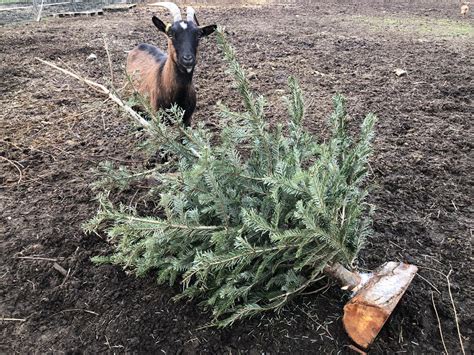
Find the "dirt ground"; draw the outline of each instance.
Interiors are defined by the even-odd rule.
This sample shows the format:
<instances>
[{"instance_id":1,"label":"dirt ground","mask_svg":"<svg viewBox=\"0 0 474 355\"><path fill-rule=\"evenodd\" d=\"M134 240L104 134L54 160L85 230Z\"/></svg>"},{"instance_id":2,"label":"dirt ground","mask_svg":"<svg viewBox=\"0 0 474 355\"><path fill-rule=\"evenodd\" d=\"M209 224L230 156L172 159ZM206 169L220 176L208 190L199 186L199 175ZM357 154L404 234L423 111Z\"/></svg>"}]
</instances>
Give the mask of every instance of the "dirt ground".
<instances>
[{"instance_id":1,"label":"dirt ground","mask_svg":"<svg viewBox=\"0 0 474 355\"><path fill-rule=\"evenodd\" d=\"M202 327L209 318L195 304L170 300L180 289L156 285L152 275L138 280L117 267L92 265L90 257L110 251L110 246L99 236L84 235L80 226L97 210L90 184L94 181L93 169L104 160L130 166L143 164L143 157L136 147L141 135L115 105L78 82L35 61L36 56L73 69L98 82L110 85L110 73L102 35L109 42L115 88L123 86L126 51L142 41L164 46L165 41L150 22L153 9L140 6L129 13L90 18L47 19L41 23L15 24L0 28L1 112L0 170L1 204L0 317L0 352L46 352L233 353L350 353L349 341L341 326L342 308L348 297L335 286L323 295L302 297L278 314L267 314L223 330ZM338 90L347 96L352 125L358 125L365 113L374 112L379 116L374 156L371 164L373 189L370 200L377 208L374 218L375 233L360 256L361 268L373 268L388 260L400 260L419 265L419 273L372 347L370 353L442 353L440 323L448 353L460 353L457 323L467 352L473 335L472 230L472 144L474 35L472 18L460 19L456 6L391 5L363 1L334 5L313 0L312 5L234 8L224 7L200 8L197 12L203 24L217 23L225 26L241 61L250 74L253 87L269 99L268 118L273 121L283 118L281 97L289 74L299 77L309 103L306 125L311 131L324 137L327 131L324 121L331 109L331 96ZM199 103L193 120L219 123L215 105L220 99L236 109L240 105L213 37L202 41L195 80ZM449 272L450 288L459 318L456 322L446 277ZM407 70L407 75L398 78L393 72L397 67ZM55 262L67 271L67 278L54 267ZM85 59L93 52L98 56L94 61Z\"/></svg>"}]
</instances>

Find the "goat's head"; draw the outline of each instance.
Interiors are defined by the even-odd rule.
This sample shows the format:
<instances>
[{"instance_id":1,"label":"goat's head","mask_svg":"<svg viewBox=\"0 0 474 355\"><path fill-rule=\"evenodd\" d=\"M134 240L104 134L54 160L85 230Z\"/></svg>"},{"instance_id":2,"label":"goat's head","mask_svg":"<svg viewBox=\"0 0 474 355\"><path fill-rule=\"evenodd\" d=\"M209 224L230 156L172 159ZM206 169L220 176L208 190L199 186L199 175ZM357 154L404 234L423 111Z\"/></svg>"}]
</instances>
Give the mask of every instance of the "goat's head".
<instances>
[{"instance_id":1,"label":"goat's head","mask_svg":"<svg viewBox=\"0 0 474 355\"><path fill-rule=\"evenodd\" d=\"M186 21L182 20L180 10L176 4L169 2L162 2L156 4L167 8L171 13L173 17L173 23L166 24L155 16L153 16L152 20L154 24L159 30L167 35L170 43L174 49L175 57L171 59L174 60L180 70L191 74L196 63L197 48L200 38L207 36L214 32L218 26L212 25L200 27L193 8L187 6L187 16Z\"/></svg>"}]
</instances>

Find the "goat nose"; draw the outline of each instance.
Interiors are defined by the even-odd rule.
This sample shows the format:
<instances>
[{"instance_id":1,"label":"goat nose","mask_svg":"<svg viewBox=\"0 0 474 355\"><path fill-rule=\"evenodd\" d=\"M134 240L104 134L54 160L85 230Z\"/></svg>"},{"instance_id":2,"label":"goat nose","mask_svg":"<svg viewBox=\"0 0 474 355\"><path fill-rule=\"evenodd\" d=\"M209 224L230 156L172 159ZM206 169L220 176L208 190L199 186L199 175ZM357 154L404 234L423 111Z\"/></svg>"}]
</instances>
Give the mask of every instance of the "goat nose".
<instances>
[{"instance_id":1,"label":"goat nose","mask_svg":"<svg viewBox=\"0 0 474 355\"><path fill-rule=\"evenodd\" d=\"M187 63L192 63L194 61L194 57L191 55L184 55L183 57L183 61Z\"/></svg>"}]
</instances>

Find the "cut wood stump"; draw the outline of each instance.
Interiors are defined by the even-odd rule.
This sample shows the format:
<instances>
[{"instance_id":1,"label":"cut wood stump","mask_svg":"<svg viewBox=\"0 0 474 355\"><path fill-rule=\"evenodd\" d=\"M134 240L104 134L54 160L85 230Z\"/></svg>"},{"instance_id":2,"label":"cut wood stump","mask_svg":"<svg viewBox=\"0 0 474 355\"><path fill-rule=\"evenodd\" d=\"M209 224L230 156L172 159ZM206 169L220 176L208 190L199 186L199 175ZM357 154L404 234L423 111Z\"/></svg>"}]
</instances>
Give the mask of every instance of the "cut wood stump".
<instances>
[{"instance_id":1,"label":"cut wood stump","mask_svg":"<svg viewBox=\"0 0 474 355\"><path fill-rule=\"evenodd\" d=\"M366 349L373 341L387 320L414 277L417 271L417 266L396 262L387 262L378 269L374 271L368 280L350 301L345 305L344 310L343 323L346 331L355 343Z\"/></svg>"}]
</instances>

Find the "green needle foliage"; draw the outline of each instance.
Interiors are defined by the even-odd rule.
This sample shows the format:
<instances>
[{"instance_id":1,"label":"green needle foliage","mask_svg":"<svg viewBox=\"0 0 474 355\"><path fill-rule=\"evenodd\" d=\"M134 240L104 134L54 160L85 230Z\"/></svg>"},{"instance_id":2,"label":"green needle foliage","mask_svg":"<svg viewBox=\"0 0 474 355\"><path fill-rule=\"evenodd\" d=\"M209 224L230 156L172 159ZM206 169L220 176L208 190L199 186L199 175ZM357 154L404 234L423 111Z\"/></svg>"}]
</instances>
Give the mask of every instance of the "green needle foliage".
<instances>
[{"instance_id":1,"label":"green needle foliage","mask_svg":"<svg viewBox=\"0 0 474 355\"><path fill-rule=\"evenodd\" d=\"M198 298L213 314L213 324L223 326L263 311L277 309L324 277L323 270L328 264L338 262L348 266L352 264L370 230L370 208L366 201L367 190L364 185L376 117L370 113L363 121L358 139L352 139L347 133L345 103L341 94L334 97L334 111L329 120L332 136L324 143L319 143L303 126L305 108L301 89L294 78L289 78L288 117L286 124L270 128L265 119L265 98L254 94L233 50L227 42L221 31L217 39L243 100L244 112L234 112L224 105L219 105L223 128L213 135L199 123L192 129L181 126L181 113L177 108L152 115L149 129L150 143L169 158L167 163L152 170L132 174L123 169L114 170L110 165L104 165L105 178L99 183L102 191L98 197L100 208L98 214L84 226L87 232L104 230L116 248L112 255L94 258L96 262L117 264L135 270L137 274L155 273L159 283L182 283L183 291L177 298ZM121 187L134 179L151 178L160 182L155 189L154 200L159 206L159 212L151 216L141 216L132 207L111 203L110 188L114 182Z\"/></svg>"}]
</instances>

